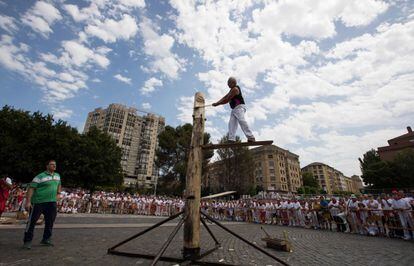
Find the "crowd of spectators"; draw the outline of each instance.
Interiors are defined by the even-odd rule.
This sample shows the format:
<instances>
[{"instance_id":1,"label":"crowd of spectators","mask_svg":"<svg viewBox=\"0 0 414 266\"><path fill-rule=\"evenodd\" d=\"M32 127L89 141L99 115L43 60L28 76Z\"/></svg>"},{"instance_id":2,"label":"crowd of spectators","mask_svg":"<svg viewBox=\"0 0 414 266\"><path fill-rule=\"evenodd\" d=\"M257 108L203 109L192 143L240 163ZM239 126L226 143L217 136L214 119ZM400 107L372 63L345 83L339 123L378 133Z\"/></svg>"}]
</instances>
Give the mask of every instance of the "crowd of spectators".
<instances>
[{"instance_id":1,"label":"crowd of spectators","mask_svg":"<svg viewBox=\"0 0 414 266\"><path fill-rule=\"evenodd\" d=\"M405 196L403 192L393 191L392 195L382 194L378 196L368 195L332 196L328 198L322 195L305 198L293 196L287 198L278 196L269 198L226 201L210 201L202 202L202 208L217 220L238 221L300 227L327 230L334 230L340 232L374 236L398 237L407 240L413 239L414 227L414 201L412 197Z\"/></svg>"},{"instance_id":2,"label":"crowd of spectators","mask_svg":"<svg viewBox=\"0 0 414 266\"><path fill-rule=\"evenodd\" d=\"M401 191L394 191L390 194L383 194L375 196L370 194L343 196L327 196L321 195L304 198L299 196L291 195L282 196L274 193L268 194L261 193L257 197L234 200L219 200L215 199L203 200L201 204L201 209L217 220L245 222L309 228L375 236L398 237L407 240L414 239L414 201L412 197L407 196ZM124 193L119 193L99 191L91 193L82 189L70 190L66 189L62 191L57 204L59 213L86 213L170 216L184 209L184 199L177 197L152 196ZM14 186L11 190L6 206L7 211L24 211L25 191L18 186Z\"/></svg>"}]
</instances>

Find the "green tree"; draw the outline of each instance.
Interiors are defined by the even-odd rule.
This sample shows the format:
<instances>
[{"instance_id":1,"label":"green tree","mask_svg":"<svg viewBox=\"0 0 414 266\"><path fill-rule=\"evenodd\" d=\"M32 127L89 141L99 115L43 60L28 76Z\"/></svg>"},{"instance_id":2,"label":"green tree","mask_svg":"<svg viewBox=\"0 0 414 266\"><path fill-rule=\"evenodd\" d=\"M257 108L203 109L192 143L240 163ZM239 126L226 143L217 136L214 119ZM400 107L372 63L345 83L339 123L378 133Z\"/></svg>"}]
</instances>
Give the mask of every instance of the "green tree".
<instances>
[{"instance_id":1,"label":"green tree","mask_svg":"<svg viewBox=\"0 0 414 266\"><path fill-rule=\"evenodd\" d=\"M392 167L392 163L381 160L377 152L373 149L370 150L363 155L363 159L359 158L360 166L364 183L373 188L390 188L396 186L396 181L394 178L395 175L391 169Z\"/></svg>"},{"instance_id":2,"label":"green tree","mask_svg":"<svg viewBox=\"0 0 414 266\"><path fill-rule=\"evenodd\" d=\"M414 188L414 149L407 149L402 151L397 153L397 154L393 160L391 166L391 170L394 174L394 181L395 187L400 188Z\"/></svg>"},{"instance_id":3,"label":"green tree","mask_svg":"<svg viewBox=\"0 0 414 266\"><path fill-rule=\"evenodd\" d=\"M311 172L303 172L302 175L303 182L303 186L306 186L315 188L319 188L319 184L317 180L313 175Z\"/></svg>"},{"instance_id":4,"label":"green tree","mask_svg":"<svg viewBox=\"0 0 414 266\"><path fill-rule=\"evenodd\" d=\"M58 165L57 171L61 174L63 186L80 186L92 189L97 186L119 186L122 182L122 175L120 165L121 153L114 140L107 135L95 129L85 135L79 134L75 128L69 126L66 122L61 120L55 121L51 115L44 115L39 112L32 113L6 106L0 110L0 122L2 126L0 133L0 173L7 173L17 182L30 182L36 174L45 170L46 162L51 159L56 160Z\"/></svg>"},{"instance_id":5,"label":"green tree","mask_svg":"<svg viewBox=\"0 0 414 266\"><path fill-rule=\"evenodd\" d=\"M70 168L74 170L73 177L71 180L75 186L80 186L93 191L98 188L106 188L111 187L119 189L123 183L123 177L121 164L120 164L122 153L121 149L117 146L115 141L107 134L99 130L95 126L89 129L87 134L82 135L73 153L76 154L81 155L76 158L72 158L71 162L76 166Z\"/></svg>"},{"instance_id":6,"label":"green tree","mask_svg":"<svg viewBox=\"0 0 414 266\"><path fill-rule=\"evenodd\" d=\"M233 147L231 148L223 148L217 150L219 158L223 165L223 174L219 182L221 186L220 191L233 190L237 191L239 195L245 194L249 194L252 183L253 185L254 175L254 162L251 153L247 147ZM225 143L228 141L228 137L224 136L220 141L220 143ZM237 135L236 142L241 142L241 140Z\"/></svg>"},{"instance_id":7,"label":"green tree","mask_svg":"<svg viewBox=\"0 0 414 266\"><path fill-rule=\"evenodd\" d=\"M160 170L160 175L158 188L157 188L160 194L168 194L181 195L185 187L188 158L191 144L191 139L193 126L189 123L175 127L166 126L164 131L158 136L159 146L156 153L157 155L156 165ZM211 151L203 151L203 171L214 153ZM204 133L204 144L210 143L210 136L208 133Z\"/></svg>"}]
</instances>

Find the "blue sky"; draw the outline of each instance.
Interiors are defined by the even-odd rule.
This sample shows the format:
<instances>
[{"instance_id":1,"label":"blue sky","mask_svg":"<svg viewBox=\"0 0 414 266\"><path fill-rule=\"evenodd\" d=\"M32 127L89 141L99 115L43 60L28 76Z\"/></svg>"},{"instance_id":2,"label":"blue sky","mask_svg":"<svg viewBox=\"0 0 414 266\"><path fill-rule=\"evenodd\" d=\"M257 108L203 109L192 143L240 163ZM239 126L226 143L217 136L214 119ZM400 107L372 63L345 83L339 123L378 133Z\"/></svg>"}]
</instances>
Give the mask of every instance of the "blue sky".
<instances>
[{"instance_id":1,"label":"blue sky","mask_svg":"<svg viewBox=\"0 0 414 266\"><path fill-rule=\"evenodd\" d=\"M408 0L383 1L377 0L336 0L328 1L304 0L262 1L258 0L196 1L181 0L161 1L129 0L49 1L1 1L0 6L0 105L9 105L27 110L51 113L82 130L88 112L98 107L105 107L111 103L119 103L162 115L168 124L174 126L191 121L193 94L202 90L208 103L216 101L227 92L226 81L229 76L236 76L247 101L247 117L257 139L271 139L279 146L300 155L301 167L315 161L324 162L349 175L360 173L358 159L366 150L386 145L386 140L405 133L407 125L413 126L414 86L414 3ZM206 129L216 141L226 133L229 107L208 108Z\"/></svg>"}]
</instances>

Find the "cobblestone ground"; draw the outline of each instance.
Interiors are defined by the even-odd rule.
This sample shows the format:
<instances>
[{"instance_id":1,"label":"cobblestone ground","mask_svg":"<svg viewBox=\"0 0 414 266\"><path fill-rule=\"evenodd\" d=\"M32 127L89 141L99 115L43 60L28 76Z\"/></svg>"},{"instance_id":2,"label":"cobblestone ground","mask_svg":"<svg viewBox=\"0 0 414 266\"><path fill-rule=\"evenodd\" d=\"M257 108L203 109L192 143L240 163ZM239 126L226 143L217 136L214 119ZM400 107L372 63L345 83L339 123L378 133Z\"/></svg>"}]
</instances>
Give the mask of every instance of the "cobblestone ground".
<instances>
[{"instance_id":1,"label":"cobblestone ground","mask_svg":"<svg viewBox=\"0 0 414 266\"><path fill-rule=\"evenodd\" d=\"M64 216L60 215L57 219L53 239L56 247L44 247L39 245L43 229L36 229L32 250L21 250L24 225L0 225L0 265L149 265L150 261L142 259L116 256L107 254L107 249L119 242L143 230L150 225L160 221L163 218L131 216L101 215L80 215ZM265 229L270 235L281 236L286 229L293 244L294 251L290 253L266 249L279 258L291 265L414 265L414 241L405 241L397 239L378 238L324 231L266 225ZM246 265L279 265L266 255L260 253L216 226L209 226L222 245L220 249L206 257L203 261L219 262ZM171 222L118 248L118 250L143 253L154 254L159 250L169 234L173 229L176 222ZM264 243L261 239L264 235L258 224L234 223L225 223L228 228L263 247ZM180 231L164 255L174 257L180 257L181 253L183 233ZM202 251L213 247L214 242L203 228L202 235ZM174 263L162 262L158 265L174 265Z\"/></svg>"}]
</instances>

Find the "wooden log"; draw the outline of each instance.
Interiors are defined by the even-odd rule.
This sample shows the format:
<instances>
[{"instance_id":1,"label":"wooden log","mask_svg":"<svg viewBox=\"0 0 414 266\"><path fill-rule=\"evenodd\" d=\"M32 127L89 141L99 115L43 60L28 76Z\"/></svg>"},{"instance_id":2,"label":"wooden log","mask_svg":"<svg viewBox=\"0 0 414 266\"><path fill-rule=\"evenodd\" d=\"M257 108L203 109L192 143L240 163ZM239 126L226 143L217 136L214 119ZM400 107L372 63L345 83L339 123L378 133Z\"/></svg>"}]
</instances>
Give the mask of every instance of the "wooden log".
<instances>
[{"instance_id":1,"label":"wooden log","mask_svg":"<svg viewBox=\"0 0 414 266\"><path fill-rule=\"evenodd\" d=\"M247 142L240 142L228 143L216 144L212 144L202 145L202 149L207 150L212 149L231 148L246 146L255 146L270 145L274 142L271 140L267 140L269 141L265 141Z\"/></svg>"},{"instance_id":2,"label":"wooden log","mask_svg":"<svg viewBox=\"0 0 414 266\"><path fill-rule=\"evenodd\" d=\"M202 200L215 198L219 197L223 197L224 196L233 194L237 192L238 191L227 191L225 192L219 193L207 196L205 196L201 198Z\"/></svg>"},{"instance_id":3,"label":"wooden log","mask_svg":"<svg viewBox=\"0 0 414 266\"><path fill-rule=\"evenodd\" d=\"M203 144L205 117L205 107L204 109L205 102L203 94L199 92L195 94L193 114L193 127L190 152L187 166L186 181L186 190L184 196L186 201L185 208L185 215L186 219L184 225L184 242L183 255L184 259L198 258L200 255L200 208L201 186L202 162L202 150L201 145Z\"/></svg>"}]
</instances>

